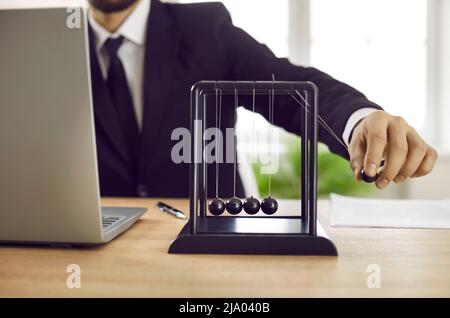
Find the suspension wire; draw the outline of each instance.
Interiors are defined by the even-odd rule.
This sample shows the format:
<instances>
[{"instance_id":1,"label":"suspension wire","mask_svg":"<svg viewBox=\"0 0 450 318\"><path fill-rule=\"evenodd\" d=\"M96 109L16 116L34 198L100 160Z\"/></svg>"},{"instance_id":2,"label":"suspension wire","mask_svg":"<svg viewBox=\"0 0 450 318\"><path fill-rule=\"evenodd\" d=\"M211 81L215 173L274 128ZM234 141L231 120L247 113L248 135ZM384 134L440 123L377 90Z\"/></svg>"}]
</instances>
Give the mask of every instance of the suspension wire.
<instances>
[{"instance_id":1,"label":"suspension wire","mask_svg":"<svg viewBox=\"0 0 450 318\"><path fill-rule=\"evenodd\" d=\"M317 114L317 121L332 137L336 140L348 151L348 147L336 134L333 130L320 115ZM299 105L309 113L310 113L310 107L311 107L307 100L297 91L299 90L295 90L296 94L302 99L303 103L299 100L296 98L297 97L290 92L289 93L289 94Z\"/></svg>"},{"instance_id":2,"label":"suspension wire","mask_svg":"<svg viewBox=\"0 0 450 318\"><path fill-rule=\"evenodd\" d=\"M253 145L253 149L252 150L253 152L251 156L251 161L252 163L255 158L255 157L257 150L257 140L255 132L255 114L256 96L256 90L254 85L253 87L253 93L252 116L252 136L251 140Z\"/></svg>"},{"instance_id":3,"label":"suspension wire","mask_svg":"<svg viewBox=\"0 0 450 318\"><path fill-rule=\"evenodd\" d=\"M234 167L233 190L233 197L236 197L236 182L237 162L237 148L236 135L235 128L233 133L234 153ZM236 116L238 104L238 95L236 85L236 83L235 82L234 93L235 104L234 109L234 125L236 125Z\"/></svg>"},{"instance_id":4,"label":"suspension wire","mask_svg":"<svg viewBox=\"0 0 450 318\"><path fill-rule=\"evenodd\" d=\"M220 88L220 97L218 96L219 90L216 86L215 92L216 90L216 112L215 116L216 122L216 198L220 197L219 196L219 172L221 153L220 148L221 150L221 117L222 91Z\"/></svg>"},{"instance_id":5,"label":"suspension wire","mask_svg":"<svg viewBox=\"0 0 450 318\"><path fill-rule=\"evenodd\" d=\"M274 107L275 93L274 84L273 86L275 79L273 73L272 75L272 86L271 95L269 95L269 121L270 125L269 130L269 135L268 148L269 156L272 157L272 137L273 133L274 113ZM268 190L269 198L271 195L271 186L272 174L269 174Z\"/></svg>"}]
</instances>

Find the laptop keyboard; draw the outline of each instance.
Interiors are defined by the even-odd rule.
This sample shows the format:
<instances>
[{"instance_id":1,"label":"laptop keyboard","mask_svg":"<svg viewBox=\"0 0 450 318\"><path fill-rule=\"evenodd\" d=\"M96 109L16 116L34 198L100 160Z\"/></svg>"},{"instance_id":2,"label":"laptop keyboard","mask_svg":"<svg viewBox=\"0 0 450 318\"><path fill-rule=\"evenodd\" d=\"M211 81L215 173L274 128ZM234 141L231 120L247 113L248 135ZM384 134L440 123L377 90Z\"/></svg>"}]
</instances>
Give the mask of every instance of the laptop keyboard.
<instances>
[{"instance_id":1,"label":"laptop keyboard","mask_svg":"<svg viewBox=\"0 0 450 318\"><path fill-rule=\"evenodd\" d=\"M105 230L110 227L111 227L118 222L124 218L124 216L102 216L102 226L103 230Z\"/></svg>"}]
</instances>

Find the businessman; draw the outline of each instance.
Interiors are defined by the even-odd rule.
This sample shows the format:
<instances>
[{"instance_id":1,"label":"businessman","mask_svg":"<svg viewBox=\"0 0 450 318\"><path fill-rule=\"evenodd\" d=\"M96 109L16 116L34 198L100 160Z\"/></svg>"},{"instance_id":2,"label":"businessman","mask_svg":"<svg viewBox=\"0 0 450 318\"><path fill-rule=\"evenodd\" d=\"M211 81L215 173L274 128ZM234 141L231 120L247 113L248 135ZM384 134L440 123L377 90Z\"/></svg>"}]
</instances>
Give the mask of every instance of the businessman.
<instances>
[{"instance_id":1,"label":"businessman","mask_svg":"<svg viewBox=\"0 0 450 318\"><path fill-rule=\"evenodd\" d=\"M286 59L278 58L265 46L259 43L242 30L234 26L225 7L221 3L173 4L162 3L157 0L90 0L89 21L91 70L101 193L105 196L135 196L184 197L188 195L189 165L173 163L171 159L171 132L178 127L189 127L189 101L190 87L199 80L271 80L273 73L278 81L313 81L319 88L320 114L347 146L348 150L323 130L319 128L319 138L335 153L347 158L357 180L363 167L370 176L375 175L382 159L386 159L386 164L375 185L381 190L392 182L399 183L407 178L424 176L431 171L438 155L402 118L390 115L355 89L314 68L293 65ZM277 99L275 124L295 133L299 132L299 107L290 99ZM221 197L232 196L232 165L223 164L220 175ZM234 127L233 100L223 97L222 127ZM257 100L256 110L267 117L267 102ZM237 179L237 195L243 195L242 183ZM250 108L252 102L243 97L240 104ZM214 184L214 179L209 179L210 184ZM208 173L213 178L215 173Z\"/></svg>"}]
</instances>

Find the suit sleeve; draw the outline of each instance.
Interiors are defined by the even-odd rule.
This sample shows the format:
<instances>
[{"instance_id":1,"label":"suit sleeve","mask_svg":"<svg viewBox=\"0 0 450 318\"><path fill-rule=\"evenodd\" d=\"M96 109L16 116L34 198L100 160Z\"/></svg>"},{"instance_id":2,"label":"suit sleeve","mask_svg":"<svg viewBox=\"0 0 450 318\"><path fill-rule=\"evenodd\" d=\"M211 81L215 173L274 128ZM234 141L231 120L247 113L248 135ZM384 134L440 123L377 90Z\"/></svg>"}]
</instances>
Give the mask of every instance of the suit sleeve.
<instances>
[{"instance_id":1,"label":"suit sleeve","mask_svg":"<svg viewBox=\"0 0 450 318\"><path fill-rule=\"evenodd\" d=\"M230 80L261 80L270 81L274 73L276 80L285 81L310 81L317 85L319 92L319 114L340 138L343 134L347 121L352 114L359 109L367 107L381 109L378 105L368 100L362 93L348 85L333 78L329 75L315 68L298 66L294 65L284 58L277 58L267 46L259 43L244 31L234 26L226 9L222 6L223 13L219 29L220 48L225 54L224 72L226 78ZM277 99L275 109L274 124L294 133L300 133L300 107L288 96ZM319 140L327 145L331 151L348 159L348 151L319 125ZM256 109L266 117L268 113L266 105L263 101L258 101Z\"/></svg>"}]
</instances>

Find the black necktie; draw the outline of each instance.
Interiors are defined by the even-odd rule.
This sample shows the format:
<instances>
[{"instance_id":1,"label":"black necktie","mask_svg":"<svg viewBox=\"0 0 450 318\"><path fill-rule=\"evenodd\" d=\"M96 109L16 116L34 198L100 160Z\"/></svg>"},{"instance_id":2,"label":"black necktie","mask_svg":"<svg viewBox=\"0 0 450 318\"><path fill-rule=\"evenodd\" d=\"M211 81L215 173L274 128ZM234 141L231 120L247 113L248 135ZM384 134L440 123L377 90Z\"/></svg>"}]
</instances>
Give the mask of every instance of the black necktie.
<instances>
[{"instance_id":1,"label":"black necktie","mask_svg":"<svg viewBox=\"0 0 450 318\"><path fill-rule=\"evenodd\" d=\"M107 77L107 84L110 95L121 123L123 132L130 156L133 162L133 166L135 166L137 162L139 142L139 133L132 97L130 92L123 65L117 54L118 50L123 42L123 36L116 38L109 38L104 45L107 51L109 58L109 67Z\"/></svg>"}]
</instances>

